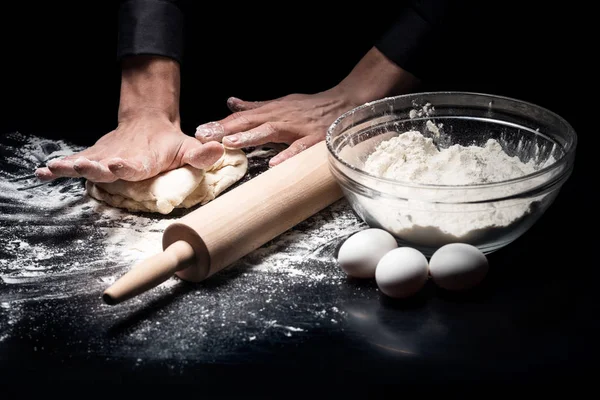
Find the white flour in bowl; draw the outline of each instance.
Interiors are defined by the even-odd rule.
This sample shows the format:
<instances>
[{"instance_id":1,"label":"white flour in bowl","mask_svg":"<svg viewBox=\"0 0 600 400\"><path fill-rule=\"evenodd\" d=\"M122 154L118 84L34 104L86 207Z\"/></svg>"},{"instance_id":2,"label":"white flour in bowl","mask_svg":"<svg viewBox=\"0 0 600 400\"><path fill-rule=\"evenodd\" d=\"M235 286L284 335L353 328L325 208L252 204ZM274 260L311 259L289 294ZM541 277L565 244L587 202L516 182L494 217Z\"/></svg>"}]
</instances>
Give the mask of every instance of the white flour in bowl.
<instances>
[{"instance_id":1,"label":"white flour in bowl","mask_svg":"<svg viewBox=\"0 0 600 400\"><path fill-rule=\"evenodd\" d=\"M520 177L535 172L538 168L533 158L525 164L516 156L512 157L505 153L501 145L495 139L489 139L483 147L454 145L444 149L438 150L431 138L427 138L417 131L408 131L381 143L367 159L364 166L365 171L376 176L398 181L422 184L443 185L467 185L499 182Z\"/></svg>"},{"instance_id":2,"label":"white flour in bowl","mask_svg":"<svg viewBox=\"0 0 600 400\"><path fill-rule=\"evenodd\" d=\"M407 200L367 199L361 199L362 214L367 218L375 221L400 238L422 246L434 248L452 242L461 241L485 247L487 243L514 233L518 224L527 225L533 221L528 219L542 198L504 200L487 203L459 204L465 200L456 196L456 191L447 196L443 190L422 190L403 187L399 189L400 196ZM409 131L379 143L364 163L363 169L372 175L392 180L417 184L442 185L472 185L499 182L524 176L551 164L555 161L552 157L540 165L533 158L525 164L516 156L509 156L495 139L490 139L482 146L462 146L457 144L446 148L438 149L431 138L427 138L417 131ZM504 188L497 187L493 197L502 197ZM440 204L440 200L455 204ZM428 123L427 128L435 133ZM424 201L423 193L429 197ZM487 193L482 191L480 197Z\"/></svg>"}]
</instances>

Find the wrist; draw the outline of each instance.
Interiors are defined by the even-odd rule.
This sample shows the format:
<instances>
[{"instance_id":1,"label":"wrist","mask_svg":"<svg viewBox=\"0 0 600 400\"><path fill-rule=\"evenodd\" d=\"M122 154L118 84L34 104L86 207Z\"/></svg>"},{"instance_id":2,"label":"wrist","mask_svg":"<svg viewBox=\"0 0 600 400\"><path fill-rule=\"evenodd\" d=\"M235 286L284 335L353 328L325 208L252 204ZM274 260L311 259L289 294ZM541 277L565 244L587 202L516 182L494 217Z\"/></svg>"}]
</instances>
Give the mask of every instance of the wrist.
<instances>
[{"instance_id":1,"label":"wrist","mask_svg":"<svg viewBox=\"0 0 600 400\"><path fill-rule=\"evenodd\" d=\"M156 56L135 56L123 59L119 109L118 116L120 122L129 119L150 114L154 115L163 116L173 123L179 123L180 72L179 64L174 60L168 58Z\"/></svg>"},{"instance_id":2,"label":"wrist","mask_svg":"<svg viewBox=\"0 0 600 400\"><path fill-rule=\"evenodd\" d=\"M359 62L353 69L348 76L341 81L337 86L339 90L343 91L351 102L359 105L386 97L396 95L407 93L415 89L419 83L419 79L390 60L382 53L377 48L373 47Z\"/></svg>"}]
</instances>

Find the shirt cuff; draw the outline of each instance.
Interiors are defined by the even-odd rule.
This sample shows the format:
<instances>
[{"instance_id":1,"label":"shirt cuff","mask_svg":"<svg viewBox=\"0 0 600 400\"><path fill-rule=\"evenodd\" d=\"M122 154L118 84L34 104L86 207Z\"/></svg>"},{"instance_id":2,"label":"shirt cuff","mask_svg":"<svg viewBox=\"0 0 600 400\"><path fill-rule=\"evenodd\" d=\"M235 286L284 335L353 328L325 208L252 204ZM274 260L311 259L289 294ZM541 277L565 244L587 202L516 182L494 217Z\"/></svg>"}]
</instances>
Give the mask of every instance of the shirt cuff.
<instances>
[{"instance_id":1,"label":"shirt cuff","mask_svg":"<svg viewBox=\"0 0 600 400\"><path fill-rule=\"evenodd\" d=\"M400 67L418 77L421 77L426 62L436 28L436 24L427 20L418 12L413 8L406 8L388 31L375 43L375 47L385 55L389 59Z\"/></svg>"},{"instance_id":2,"label":"shirt cuff","mask_svg":"<svg viewBox=\"0 0 600 400\"><path fill-rule=\"evenodd\" d=\"M123 2L119 9L118 20L118 36L117 57L119 61L126 56L139 55L157 55L172 58L181 63L183 52L183 25L184 21L183 14L178 6L168 1L133 0Z\"/></svg>"}]
</instances>

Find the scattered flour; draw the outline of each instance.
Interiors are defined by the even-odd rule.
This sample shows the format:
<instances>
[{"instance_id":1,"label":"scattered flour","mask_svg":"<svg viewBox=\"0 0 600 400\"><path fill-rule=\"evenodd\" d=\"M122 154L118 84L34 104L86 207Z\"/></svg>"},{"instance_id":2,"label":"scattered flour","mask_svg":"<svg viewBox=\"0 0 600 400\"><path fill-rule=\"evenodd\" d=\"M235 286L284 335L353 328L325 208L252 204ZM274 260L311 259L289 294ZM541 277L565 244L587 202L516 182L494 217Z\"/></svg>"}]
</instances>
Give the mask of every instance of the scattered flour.
<instances>
[{"instance_id":1,"label":"scattered flour","mask_svg":"<svg viewBox=\"0 0 600 400\"><path fill-rule=\"evenodd\" d=\"M256 345L270 337L292 338L329 325L331 320L343 321L346 313L338 299L340 293L359 298L373 294L364 288L344 286L345 276L335 263L335 253L342 240L366 226L353 212L348 203L342 200L317 214L243 258L205 282L195 285L185 285L175 277L117 308L104 305L101 300L102 291L138 262L162 250L162 235L165 228L187 212L165 216L129 212L111 207L87 197L82 179L62 179L41 185L33 175L35 168L58 156L71 154L82 149L68 143L48 140L31 135L13 133L0 138L0 151L8 156L0 160L0 259L0 343L12 340L16 332L12 329L38 309L45 323L66 317L73 333L85 331L86 327L95 326L94 332L102 332L115 323L115 319L126 317L172 293L176 293L169 305L157 308L152 316L133 326L118 343L100 335L95 337L82 333L101 353L133 354L151 358L186 356L191 352L229 353L235 346L243 346L252 340ZM278 150L276 145L249 151L248 180L268 169L268 159ZM65 338L64 342L73 346L77 343Z\"/></svg>"}]
</instances>

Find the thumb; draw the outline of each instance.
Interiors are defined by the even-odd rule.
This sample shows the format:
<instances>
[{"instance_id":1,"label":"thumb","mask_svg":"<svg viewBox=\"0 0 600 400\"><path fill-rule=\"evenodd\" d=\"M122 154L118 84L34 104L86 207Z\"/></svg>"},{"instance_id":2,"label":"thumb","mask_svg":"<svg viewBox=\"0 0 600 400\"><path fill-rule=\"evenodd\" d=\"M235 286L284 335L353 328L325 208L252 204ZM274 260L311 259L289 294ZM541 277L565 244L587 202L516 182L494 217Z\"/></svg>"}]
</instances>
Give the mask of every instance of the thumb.
<instances>
[{"instance_id":1,"label":"thumb","mask_svg":"<svg viewBox=\"0 0 600 400\"><path fill-rule=\"evenodd\" d=\"M224 148L219 142L210 142L203 144L196 139L191 137L184 140L181 150L183 153L182 160L182 164L188 164L199 169L205 169L216 163L224 154Z\"/></svg>"}]
</instances>

